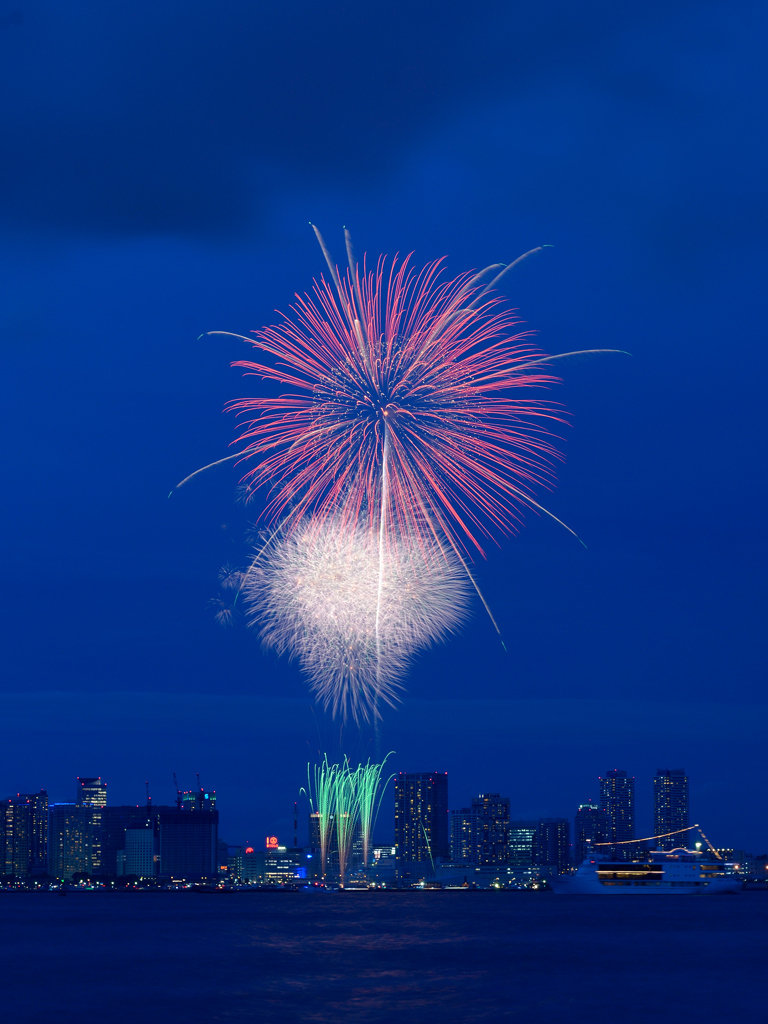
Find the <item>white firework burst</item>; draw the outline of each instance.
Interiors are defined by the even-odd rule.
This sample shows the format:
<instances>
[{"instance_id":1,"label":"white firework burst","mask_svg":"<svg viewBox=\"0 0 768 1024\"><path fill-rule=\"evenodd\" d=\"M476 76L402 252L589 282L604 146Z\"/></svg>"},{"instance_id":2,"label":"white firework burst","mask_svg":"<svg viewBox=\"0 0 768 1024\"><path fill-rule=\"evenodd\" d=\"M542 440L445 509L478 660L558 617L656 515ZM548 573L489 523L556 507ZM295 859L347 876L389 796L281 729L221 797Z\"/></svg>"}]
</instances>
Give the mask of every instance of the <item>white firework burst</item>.
<instances>
[{"instance_id":1,"label":"white firework burst","mask_svg":"<svg viewBox=\"0 0 768 1024\"><path fill-rule=\"evenodd\" d=\"M264 645L297 658L322 705L345 718L349 714L358 722L377 716L380 702L393 704L412 655L456 630L467 614L470 582L448 544L434 536L406 537L389 531L383 541L371 528L333 518L307 518L271 542L243 576L242 588L251 624L258 627Z\"/></svg>"}]
</instances>

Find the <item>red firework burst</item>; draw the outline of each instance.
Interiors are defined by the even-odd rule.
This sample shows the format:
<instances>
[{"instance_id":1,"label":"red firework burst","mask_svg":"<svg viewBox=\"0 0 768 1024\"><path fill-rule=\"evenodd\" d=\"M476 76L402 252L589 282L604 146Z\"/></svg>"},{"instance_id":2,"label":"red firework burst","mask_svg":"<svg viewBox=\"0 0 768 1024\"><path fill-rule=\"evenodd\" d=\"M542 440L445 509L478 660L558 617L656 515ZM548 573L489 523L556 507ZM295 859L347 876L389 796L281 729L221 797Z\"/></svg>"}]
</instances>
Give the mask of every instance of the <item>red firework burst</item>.
<instances>
[{"instance_id":1,"label":"red firework burst","mask_svg":"<svg viewBox=\"0 0 768 1024\"><path fill-rule=\"evenodd\" d=\"M291 316L244 339L272 359L235 362L250 374L286 387L279 395L238 399L228 407L249 416L238 436L242 459L258 458L260 462L243 477L251 489L267 484L271 490L265 517L270 520L340 512L357 521L361 514L378 517L383 507L389 525L402 532L438 528L458 544L479 546L478 535L514 528L525 505L540 508L533 496L536 487L552 485L554 461L561 458L548 424L564 421L561 407L535 394L559 379L540 371L547 359L519 329L520 320L490 290L501 267L441 282L442 259L417 272L405 261L379 259L374 272L355 264L349 247L350 268L342 277L327 256L333 281L314 282L314 295L298 296Z\"/></svg>"}]
</instances>

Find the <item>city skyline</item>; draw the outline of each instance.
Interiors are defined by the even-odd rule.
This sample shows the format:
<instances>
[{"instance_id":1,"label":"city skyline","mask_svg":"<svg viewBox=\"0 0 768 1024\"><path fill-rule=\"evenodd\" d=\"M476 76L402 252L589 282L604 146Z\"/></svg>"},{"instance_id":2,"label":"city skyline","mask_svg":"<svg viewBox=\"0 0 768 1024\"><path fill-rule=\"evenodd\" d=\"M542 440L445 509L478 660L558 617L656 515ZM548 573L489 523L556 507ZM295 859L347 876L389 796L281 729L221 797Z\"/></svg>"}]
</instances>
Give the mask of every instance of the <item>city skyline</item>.
<instances>
[{"instance_id":1,"label":"city skyline","mask_svg":"<svg viewBox=\"0 0 768 1024\"><path fill-rule=\"evenodd\" d=\"M590 846L614 860L630 860L648 848L668 849L710 841L702 829L688 831L690 819L689 779L684 770L659 768L650 782L654 801L654 831L637 835L634 811L635 778L622 769L609 769L599 776L600 802L583 804L559 817L540 815L525 820L510 814L510 797L488 791L472 798L470 807L453 807L447 773L397 773L383 784L381 793L394 781L394 816L392 821L380 820L375 842L393 843L403 878L435 861L471 862L482 868L525 862L527 848L540 864L555 864L561 872L568 863L578 864ZM137 831L154 822L156 863L187 865L204 863L206 856L215 857L216 843L260 846L260 841L220 832L216 791L199 787L190 791L176 788L173 806L154 803L147 783L145 805L110 805L107 784L101 777L77 777L74 801L50 801L48 791L6 797L0 826L1 874L12 875L19 864L28 863L22 874L39 874L46 846L49 873L58 877L79 870L108 875L124 873L115 859L115 849L130 849L126 838L140 842ZM308 825L296 831L299 802L295 802L292 842L319 851L318 813L310 806L304 816L306 794L298 817ZM186 829L178 829L194 817L200 829L208 819L216 825L208 840L209 854L184 854ZM349 854L359 860L363 851L360 824L355 823ZM338 841L331 831L327 863L338 866ZM267 849L290 845L271 830L265 841ZM78 838L75 844L63 843L62 836L74 828ZM715 837L723 847L741 848L728 837ZM152 856L143 846L124 858ZM71 868L73 856L80 866ZM660 841L648 843L656 835Z\"/></svg>"}]
</instances>

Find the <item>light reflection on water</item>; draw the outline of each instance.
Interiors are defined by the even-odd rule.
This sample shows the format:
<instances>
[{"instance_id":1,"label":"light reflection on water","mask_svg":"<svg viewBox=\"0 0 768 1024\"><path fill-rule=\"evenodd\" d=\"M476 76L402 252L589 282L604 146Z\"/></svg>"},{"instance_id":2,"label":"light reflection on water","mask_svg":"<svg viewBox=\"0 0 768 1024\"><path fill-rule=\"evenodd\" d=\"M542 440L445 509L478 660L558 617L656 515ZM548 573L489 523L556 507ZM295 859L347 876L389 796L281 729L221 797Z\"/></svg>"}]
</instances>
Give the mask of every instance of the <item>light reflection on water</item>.
<instances>
[{"instance_id":1,"label":"light reflection on water","mask_svg":"<svg viewBox=\"0 0 768 1024\"><path fill-rule=\"evenodd\" d=\"M437 1024L531 1018L539 1024L598 1019L633 1022L765 1020L764 939L768 931L768 893L746 893L729 897L566 897L543 893L486 892L472 893L226 894L74 892L64 898L48 893L0 893L0 953L4 965L3 1018L18 1024L55 1020L57 1024L132 1023L141 1018L173 1024L224 1021L391 1022Z\"/></svg>"}]
</instances>

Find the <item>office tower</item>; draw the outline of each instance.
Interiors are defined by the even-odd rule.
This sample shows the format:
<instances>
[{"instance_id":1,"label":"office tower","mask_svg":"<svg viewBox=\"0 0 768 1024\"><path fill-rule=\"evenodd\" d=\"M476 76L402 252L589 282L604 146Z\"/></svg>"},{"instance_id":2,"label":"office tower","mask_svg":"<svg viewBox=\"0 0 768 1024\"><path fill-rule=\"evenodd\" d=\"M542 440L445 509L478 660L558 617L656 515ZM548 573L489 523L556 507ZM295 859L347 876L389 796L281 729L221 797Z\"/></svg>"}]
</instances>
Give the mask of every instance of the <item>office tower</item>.
<instances>
[{"instance_id":1,"label":"office tower","mask_svg":"<svg viewBox=\"0 0 768 1024\"><path fill-rule=\"evenodd\" d=\"M616 769L607 772L599 779L600 791L600 810L605 829L605 842L611 845L602 848L610 857L620 860L631 860L639 851L639 845L628 841L635 839L634 777L628 777L626 771Z\"/></svg>"},{"instance_id":2,"label":"office tower","mask_svg":"<svg viewBox=\"0 0 768 1024\"><path fill-rule=\"evenodd\" d=\"M219 812L211 808L216 794L204 794L200 800L178 801L182 805L175 808L160 808L158 815L158 838L159 874L167 878L194 880L216 877L217 871L217 851Z\"/></svg>"},{"instance_id":3,"label":"office tower","mask_svg":"<svg viewBox=\"0 0 768 1024\"><path fill-rule=\"evenodd\" d=\"M455 863L474 863L475 851L475 828L472 808L464 808L450 811L450 833L449 837L450 847L450 860Z\"/></svg>"},{"instance_id":4,"label":"office tower","mask_svg":"<svg viewBox=\"0 0 768 1024\"><path fill-rule=\"evenodd\" d=\"M474 827L474 863L481 867L503 865L508 864L509 854L508 848L509 840L510 806L509 798L495 794L482 794L472 800L472 815Z\"/></svg>"},{"instance_id":5,"label":"office tower","mask_svg":"<svg viewBox=\"0 0 768 1024\"><path fill-rule=\"evenodd\" d=\"M78 777L76 803L78 807L82 808L82 827L84 831L84 840L87 865L83 870L97 874L102 872L101 857L101 831L103 810L107 803L107 787L100 777Z\"/></svg>"},{"instance_id":6,"label":"office tower","mask_svg":"<svg viewBox=\"0 0 768 1024\"><path fill-rule=\"evenodd\" d=\"M689 787L688 778L683 769L658 769L654 781L654 835L662 837L653 844L659 849L672 849L679 846L686 846L690 836L686 833L668 836L664 834L688 828L689 824Z\"/></svg>"},{"instance_id":7,"label":"office tower","mask_svg":"<svg viewBox=\"0 0 768 1024\"><path fill-rule=\"evenodd\" d=\"M11 876L18 878L27 876L30 872L31 864L30 850L31 844L32 820L31 808L26 798L7 798L0 805L0 875Z\"/></svg>"},{"instance_id":8,"label":"office tower","mask_svg":"<svg viewBox=\"0 0 768 1024\"><path fill-rule=\"evenodd\" d=\"M529 867L535 863L536 851L536 838L538 827L538 821L517 819L509 821L508 858L509 865L517 867Z\"/></svg>"},{"instance_id":9,"label":"office tower","mask_svg":"<svg viewBox=\"0 0 768 1024\"><path fill-rule=\"evenodd\" d=\"M431 874L438 859L447 860L451 856L448 831L448 784L447 773L401 773L395 777L395 838L398 849L398 871L405 876Z\"/></svg>"},{"instance_id":10,"label":"office tower","mask_svg":"<svg viewBox=\"0 0 768 1024\"><path fill-rule=\"evenodd\" d=\"M574 864L579 865L584 859L588 849L591 853L594 843L602 841L604 830L602 825L599 805L590 803L579 805L574 820Z\"/></svg>"},{"instance_id":11,"label":"office tower","mask_svg":"<svg viewBox=\"0 0 768 1024\"><path fill-rule=\"evenodd\" d=\"M125 875L132 875L141 878L150 878L156 876L156 861L155 830L151 824L130 826L125 832L124 869Z\"/></svg>"},{"instance_id":12,"label":"office tower","mask_svg":"<svg viewBox=\"0 0 768 1024\"><path fill-rule=\"evenodd\" d=\"M90 813L89 809L73 803L50 804L49 811L48 850L48 874L59 879L71 879L75 873L89 873L91 867L89 846L90 830L85 819Z\"/></svg>"}]
</instances>

